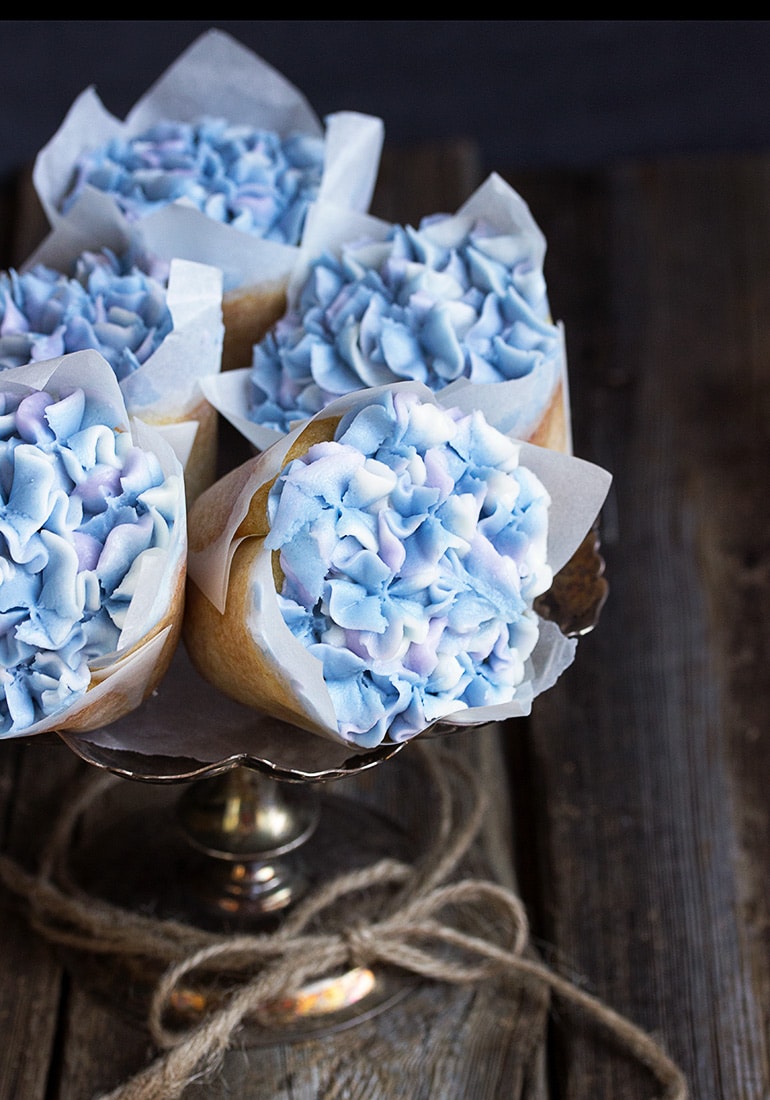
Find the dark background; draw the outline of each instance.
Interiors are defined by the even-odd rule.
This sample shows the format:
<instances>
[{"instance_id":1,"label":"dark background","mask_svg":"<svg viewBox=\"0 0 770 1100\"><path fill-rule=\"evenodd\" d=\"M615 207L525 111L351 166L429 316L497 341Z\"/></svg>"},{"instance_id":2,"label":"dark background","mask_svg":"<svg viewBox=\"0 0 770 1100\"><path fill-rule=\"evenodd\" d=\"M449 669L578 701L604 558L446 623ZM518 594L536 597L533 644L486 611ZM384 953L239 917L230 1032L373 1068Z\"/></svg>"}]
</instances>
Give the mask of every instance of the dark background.
<instances>
[{"instance_id":1,"label":"dark background","mask_svg":"<svg viewBox=\"0 0 770 1100\"><path fill-rule=\"evenodd\" d=\"M356 109L383 117L388 142L400 145L453 137L469 137L479 144L484 169L595 165L631 155L761 149L770 145L770 21L605 20L461 21L306 21L302 20L206 21L0 20L0 181L17 172L55 131L76 94L93 83L108 109L121 118L145 89L189 43L212 25L225 29L268 61L303 91L319 115L341 109Z\"/></svg>"}]
</instances>

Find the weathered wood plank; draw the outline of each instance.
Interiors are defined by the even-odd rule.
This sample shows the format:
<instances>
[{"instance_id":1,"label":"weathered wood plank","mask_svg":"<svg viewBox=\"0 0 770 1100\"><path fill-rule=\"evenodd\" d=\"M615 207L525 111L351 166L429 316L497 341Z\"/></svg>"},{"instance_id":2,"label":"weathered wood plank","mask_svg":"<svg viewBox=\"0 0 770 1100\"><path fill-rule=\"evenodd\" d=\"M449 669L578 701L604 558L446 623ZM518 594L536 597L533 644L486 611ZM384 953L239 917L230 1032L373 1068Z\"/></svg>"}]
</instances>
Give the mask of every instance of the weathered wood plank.
<instances>
[{"instance_id":1,"label":"weathered wood plank","mask_svg":"<svg viewBox=\"0 0 770 1100\"><path fill-rule=\"evenodd\" d=\"M50 1074L56 1072L57 1040L61 1002L64 990L62 969L54 951L43 939L31 933L25 916L16 896L3 890L0 908L0 1022L3 1032L3 1056L0 1060L0 1098L42 1100L46 1096ZM61 802L61 793L70 777L78 770L77 762L58 744L43 747L0 743L0 768L2 775L3 834L0 842L2 849L30 871L36 868L40 850Z\"/></svg>"},{"instance_id":2,"label":"weathered wood plank","mask_svg":"<svg viewBox=\"0 0 770 1100\"><path fill-rule=\"evenodd\" d=\"M568 327L577 450L615 473L615 487L605 513L604 547L611 592L599 629L581 643L576 664L537 707L523 754L534 769L535 794L528 803L538 841L536 869L526 868L536 902L537 928L559 961L612 1005L658 1035L688 1075L693 1096L766 1098L768 1085L768 896L766 878L770 833L765 781L768 770L768 528L770 350L770 212L767 205L768 161L752 158L620 167L596 177L521 183L549 239L551 302ZM569 1021L560 1029L553 1079L558 1098L650 1095L639 1074L573 1034Z\"/></svg>"},{"instance_id":3,"label":"weathered wood plank","mask_svg":"<svg viewBox=\"0 0 770 1100\"><path fill-rule=\"evenodd\" d=\"M4 246L7 254L2 267L20 267L38 246L48 232L47 220L33 186L31 166L18 173L18 177L9 188L9 216L5 231L5 239Z\"/></svg>"},{"instance_id":4,"label":"weathered wood plank","mask_svg":"<svg viewBox=\"0 0 770 1100\"><path fill-rule=\"evenodd\" d=\"M481 182L481 168L478 150L474 142L458 140L408 148L385 146L370 211L375 215L387 221L416 225L423 217L438 213L453 213Z\"/></svg>"}]
</instances>

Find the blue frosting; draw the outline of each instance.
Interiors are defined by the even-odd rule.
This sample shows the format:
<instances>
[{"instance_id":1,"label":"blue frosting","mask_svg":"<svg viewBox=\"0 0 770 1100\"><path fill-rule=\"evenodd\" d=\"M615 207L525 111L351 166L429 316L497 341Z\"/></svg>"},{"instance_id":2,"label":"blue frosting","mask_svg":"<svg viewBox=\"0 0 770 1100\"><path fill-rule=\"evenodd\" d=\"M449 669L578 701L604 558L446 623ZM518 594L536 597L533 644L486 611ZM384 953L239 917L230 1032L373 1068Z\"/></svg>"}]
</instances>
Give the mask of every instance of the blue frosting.
<instances>
[{"instance_id":1,"label":"blue frosting","mask_svg":"<svg viewBox=\"0 0 770 1100\"><path fill-rule=\"evenodd\" d=\"M21 399L0 393L0 725L0 736L16 736L41 719L53 715L84 694L90 683L89 662L115 652L135 584L130 571L137 557L147 549L169 547L176 499L155 456L134 446L129 434L93 421L82 389L58 400L41 391Z\"/></svg>"},{"instance_id":2,"label":"blue frosting","mask_svg":"<svg viewBox=\"0 0 770 1100\"><path fill-rule=\"evenodd\" d=\"M546 554L549 496L540 481L518 462L519 448L476 412L466 416L420 401L412 392L386 392L341 420L333 440L317 444L285 467L271 488L268 503L270 530L265 546L279 553L284 580L278 599L285 623L321 663L342 737L363 747L407 739L456 710L511 701L525 675L524 665L539 635L532 600L552 583Z\"/></svg>"},{"instance_id":3,"label":"blue frosting","mask_svg":"<svg viewBox=\"0 0 770 1100\"><path fill-rule=\"evenodd\" d=\"M118 136L102 147L87 152L77 161L75 182L61 206L65 214L87 185L111 194L128 219L133 221L177 200L191 205L215 220L264 239L296 246L300 239L308 206L317 196L323 171L324 145L321 136L293 134L283 138L273 131L226 123L223 119L206 118L190 123L167 121L158 123L139 135L128 138Z\"/></svg>"},{"instance_id":4,"label":"blue frosting","mask_svg":"<svg viewBox=\"0 0 770 1100\"><path fill-rule=\"evenodd\" d=\"M337 397L357 389L407 380L419 381L435 392L459 378L475 383L501 382L545 372L549 386L554 374L545 368L559 361L562 353L559 331L551 319L543 271L530 254L527 239L517 234L501 235L479 222L469 226L465 220L438 216L421 221L419 228L393 226L384 242L361 242L345 245L338 257L325 252L312 264L295 305L253 350L248 415L255 422L285 433L294 421L307 419Z\"/></svg>"},{"instance_id":5,"label":"blue frosting","mask_svg":"<svg viewBox=\"0 0 770 1100\"><path fill-rule=\"evenodd\" d=\"M84 252L77 260L71 277L40 264L22 274L12 270L0 273L0 369L19 366L87 348L98 350L112 367L120 382L146 361L173 329L173 321L167 305L165 284L146 273L128 253L119 257L106 250L100 252Z\"/></svg>"}]
</instances>

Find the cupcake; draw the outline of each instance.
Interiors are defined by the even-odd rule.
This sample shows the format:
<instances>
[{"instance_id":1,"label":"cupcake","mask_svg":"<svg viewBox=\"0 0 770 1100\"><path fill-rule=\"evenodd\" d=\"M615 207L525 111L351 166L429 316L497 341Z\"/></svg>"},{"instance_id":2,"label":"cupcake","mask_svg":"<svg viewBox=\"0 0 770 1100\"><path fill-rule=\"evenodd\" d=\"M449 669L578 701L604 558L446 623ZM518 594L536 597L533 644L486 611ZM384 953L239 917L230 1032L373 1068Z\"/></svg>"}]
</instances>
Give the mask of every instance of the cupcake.
<instances>
[{"instance_id":1,"label":"cupcake","mask_svg":"<svg viewBox=\"0 0 770 1100\"><path fill-rule=\"evenodd\" d=\"M286 283L295 264L309 207L318 197L357 211L368 208L376 178L383 137L382 120L353 112L333 113L322 124L299 91L257 56L222 31L212 30L196 40L140 99L122 122L107 112L91 87L78 96L59 130L37 157L32 179L52 227L62 223L130 229L160 261L179 257L219 266L224 273L226 335L223 367L248 365L252 346L285 308Z\"/></svg>"},{"instance_id":2,"label":"cupcake","mask_svg":"<svg viewBox=\"0 0 770 1100\"><path fill-rule=\"evenodd\" d=\"M257 447L267 446L297 423L310 418L339 396L364 388L414 380L453 399L467 389L463 402L476 408L495 408L504 389L510 418L503 428L525 441L563 451L571 450L565 352L562 326L553 322L543 269L545 243L524 202L499 176L492 176L457 214L428 216L416 227L353 218L316 207L305 237L306 262L291 285L288 311L254 348L250 371L206 386L211 399Z\"/></svg>"},{"instance_id":3,"label":"cupcake","mask_svg":"<svg viewBox=\"0 0 770 1100\"><path fill-rule=\"evenodd\" d=\"M183 608L187 542L185 497L181 467L173 452L155 430L129 418L113 370L97 352L88 350L0 372L0 513L2 653L0 668L0 737L11 738L55 730L81 731L97 728L127 714L154 690L167 668L179 638Z\"/></svg>"},{"instance_id":4,"label":"cupcake","mask_svg":"<svg viewBox=\"0 0 770 1100\"><path fill-rule=\"evenodd\" d=\"M593 523L609 486L609 474L574 457L514 440L493 426L479 410L466 414L442 403L425 385L402 383L356 392L332 404L208 489L191 509L184 639L189 655L202 676L235 700L309 731L362 749L407 740L437 724L470 725L528 713L534 700L572 660L575 643L537 615L533 606Z\"/></svg>"},{"instance_id":5,"label":"cupcake","mask_svg":"<svg viewBox=\"0 0 770 1100\"><path fill-rule=\"evenodd\" d=\"M163 429L183 463L189 500L214 480L216 472L217 414L201 392L198 378L220 369L223 332L221 316L221 275L216 269L185 261L172 261L168 276L157 277L131 249L118 253L106 248L67 255L61 237L69 245L71 237L54 232L23 270L0 271L0 371L89 348L98 351L113 369L129 413Z\"/></svg>"}]
</instances>

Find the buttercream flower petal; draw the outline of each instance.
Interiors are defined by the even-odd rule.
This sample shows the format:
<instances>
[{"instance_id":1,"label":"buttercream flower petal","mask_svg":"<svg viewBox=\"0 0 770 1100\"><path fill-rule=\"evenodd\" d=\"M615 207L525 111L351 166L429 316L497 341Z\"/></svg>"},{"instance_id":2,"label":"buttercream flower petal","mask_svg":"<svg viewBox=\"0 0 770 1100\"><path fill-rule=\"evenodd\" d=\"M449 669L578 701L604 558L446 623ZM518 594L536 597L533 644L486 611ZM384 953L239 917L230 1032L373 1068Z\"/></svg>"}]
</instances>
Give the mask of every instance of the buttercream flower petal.
<instances>
[{"instance_id":1,"label":"buttercream flower petal","mask_svg":"<svg viewBox=\"0 0 770 1100\"><path fill-rule=\"evenodd\" d=\"M90 347L99 351L110 364L120 381L146 362L173 329L172 316L167 304L165 286L139 266L139 261L130 250L120 257L106 249L100 252L84 252L74 259L74 274L64 274L40 262L23 274L13 271L0 273L0 367L16 366L31 361L41 361Z\"/></svg>"},{"instance_id":2,"label":"buttercream flower petal","mask_svg":"<svg viewBox=\"0 0 770 1100\"><path fill-rule=\"evenodd\" d=\"M260 238L295 245L299 242L308 206L318 197L324 166L324 141L320 135L292 133L282 136L272 130L230 123L222 118L200 118L189 122L161 121L137 134L120 135L93 149L84 151L73 167L75 181L60 205L64 213L71 209L87 186L111 194L129 221L135 221L172 202L183 202L204 212L209 217Z\"/></svg>"}]
</instances>

